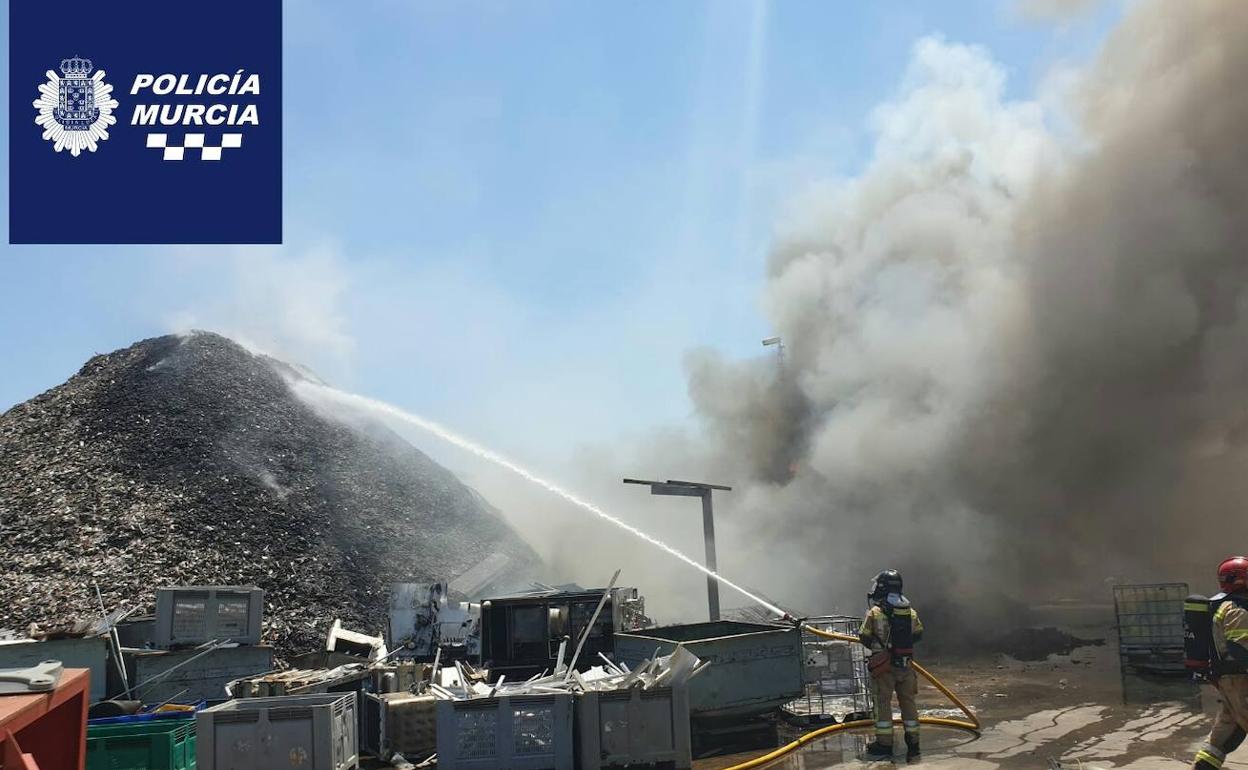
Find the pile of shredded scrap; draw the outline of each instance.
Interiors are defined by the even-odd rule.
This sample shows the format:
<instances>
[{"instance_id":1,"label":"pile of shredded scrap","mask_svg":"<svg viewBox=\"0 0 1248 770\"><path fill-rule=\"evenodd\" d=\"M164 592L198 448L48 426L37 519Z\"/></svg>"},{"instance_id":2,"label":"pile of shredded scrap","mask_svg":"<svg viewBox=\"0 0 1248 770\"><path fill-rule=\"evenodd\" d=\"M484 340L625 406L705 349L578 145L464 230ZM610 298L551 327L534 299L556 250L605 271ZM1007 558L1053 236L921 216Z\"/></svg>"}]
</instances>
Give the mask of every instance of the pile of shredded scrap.
<instances>
[{"instance_id":1,"label":"pile of shredded scrap","mask_svg":"<svg viewBox=\"0 0 1248 770\"><path fill-rule=\"evenodd\" d=\"M156 587L168 585L256 585L266 590L264 639L282 656L319 648L333 619L376 633L384 626L389 582L451 580L493 554L502 554L518 572L532 570L537 558L491 506L449 472L395 434L378 425L349 424L314 411L292 393L290 382L308 374L209 332L153 338L90 360L68 381L0 415L0 627L27 633L32 623L44 632L101 617L101 600L108 609L150 607Z\"/></svg>"}]
</instances>

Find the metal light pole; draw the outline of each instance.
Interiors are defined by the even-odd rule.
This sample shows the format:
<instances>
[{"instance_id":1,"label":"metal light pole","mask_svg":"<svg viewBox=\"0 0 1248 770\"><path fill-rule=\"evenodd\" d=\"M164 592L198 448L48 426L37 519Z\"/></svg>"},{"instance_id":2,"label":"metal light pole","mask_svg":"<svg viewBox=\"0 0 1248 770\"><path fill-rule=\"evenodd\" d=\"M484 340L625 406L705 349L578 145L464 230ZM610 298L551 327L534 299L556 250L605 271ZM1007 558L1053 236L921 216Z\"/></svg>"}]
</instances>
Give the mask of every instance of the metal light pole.
<instances>
[{"instance_id":1,"label":"metal light pole","mask_svg":"<svg viewBox=\"0 0 1248 770\"><path fill-rule=\"evenodd\" d=\"M702 506L707 569L717 573L712 500L712 490L731 491L729 486L675 480L661 481L653 481L624 478L623 483L649 485L652 495L689 496L701 498ZM711 621L718 621L720 617L718 582L708 575L707 582L709 617Z\"/></svg>"}]
</instances>

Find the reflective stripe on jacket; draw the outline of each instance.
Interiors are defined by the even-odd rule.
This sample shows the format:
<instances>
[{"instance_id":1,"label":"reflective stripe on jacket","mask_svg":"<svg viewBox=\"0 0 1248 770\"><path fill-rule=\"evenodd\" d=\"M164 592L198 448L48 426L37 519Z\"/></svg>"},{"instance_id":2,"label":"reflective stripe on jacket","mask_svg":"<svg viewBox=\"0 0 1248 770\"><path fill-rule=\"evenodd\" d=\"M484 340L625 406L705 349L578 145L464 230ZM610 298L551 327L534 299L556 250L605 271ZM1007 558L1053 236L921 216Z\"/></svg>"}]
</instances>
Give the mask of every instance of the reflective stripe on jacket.
<instances>
[{"instance_id":1,"label":"reflective stripe on jacket","mask_svg":"<svg viewBox=\"0 0 1248 770\"><path fill-rule=\"evenodd\" d=\"M1227 642L1234 642L1243 647L1248 648L1248 611L1235 602L1229 600L1221 603L1214 615L1213 622L1213 638L1219 657L1225 660L1229 659L1227 647Z\"/></svg>"}]
</instances>

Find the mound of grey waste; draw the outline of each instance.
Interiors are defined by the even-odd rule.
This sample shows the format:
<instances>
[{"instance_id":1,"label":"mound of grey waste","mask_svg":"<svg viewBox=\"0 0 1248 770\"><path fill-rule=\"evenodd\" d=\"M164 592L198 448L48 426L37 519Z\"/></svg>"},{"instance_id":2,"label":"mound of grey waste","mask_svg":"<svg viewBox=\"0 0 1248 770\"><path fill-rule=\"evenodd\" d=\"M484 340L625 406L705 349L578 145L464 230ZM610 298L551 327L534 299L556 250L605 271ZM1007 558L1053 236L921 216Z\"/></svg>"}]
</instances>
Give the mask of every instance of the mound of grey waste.
<instances>
[{"instance_id":1,"label":"mound of grey waste","mask_svg":"<svg viewBox=\"0 0 1248 770\"><path fill-rule=\"evenodd\" d=\"M265 637L283 656L317 648L335 616L355 630L379 632L384 625L389 581L452 579L493 553L503 554L518 571L536 564L536 555L477 493L401 438L380 426L352 426L316 413L291 393L290 378L309 376L212 333L155 337L92 359L70 380L0 415L0 629L61 626L100 611L91 584L97 582L109 607L152 604L154 587L173 584L255 584L267 590Z\"/></svg>"},{"instance_id":2,"label":"mound of grey waste","mask_svg":"<svg viewBox=\"0 0 1248 770\"><path fill-rule=\"evenodd\" d=\"M1083 639L1052 627L1042 628L1020 628L1014 629L997 637L990 642L992 649L1002 652L1020 661L1038 661L1047 659L1051 655L1068 655L1075 650L1087 646L1100 646L1105 643L1104 639Z\"/></svg>"}]
</instances>

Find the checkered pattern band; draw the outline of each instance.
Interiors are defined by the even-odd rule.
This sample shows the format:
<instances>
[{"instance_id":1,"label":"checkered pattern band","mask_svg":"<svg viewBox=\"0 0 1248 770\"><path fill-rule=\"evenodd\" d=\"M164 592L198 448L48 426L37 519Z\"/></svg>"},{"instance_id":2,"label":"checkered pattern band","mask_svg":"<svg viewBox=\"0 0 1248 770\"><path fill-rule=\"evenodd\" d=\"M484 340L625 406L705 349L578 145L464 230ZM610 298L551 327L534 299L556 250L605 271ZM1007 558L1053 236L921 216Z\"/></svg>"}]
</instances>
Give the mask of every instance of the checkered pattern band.
<instances>
[{"instance_id":1,"label":"checkered pattern band","mask_svg":"<svg viewBox=\"0 0 1248 770\"><path fill-rule=\"evenodd\" d=\"M183 138L182 144L169 144L169 134L161 133L148 133L145 147L161 149L165 161L180 161L186 159L187 150L199 150L199 159L206 161L221 161L224 148L240 148L242 143L242 133L226 133L222 134L219 146L206 143L206 135L202 133L188 133Z\"/></svg>"}]
</instances>

